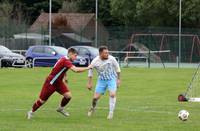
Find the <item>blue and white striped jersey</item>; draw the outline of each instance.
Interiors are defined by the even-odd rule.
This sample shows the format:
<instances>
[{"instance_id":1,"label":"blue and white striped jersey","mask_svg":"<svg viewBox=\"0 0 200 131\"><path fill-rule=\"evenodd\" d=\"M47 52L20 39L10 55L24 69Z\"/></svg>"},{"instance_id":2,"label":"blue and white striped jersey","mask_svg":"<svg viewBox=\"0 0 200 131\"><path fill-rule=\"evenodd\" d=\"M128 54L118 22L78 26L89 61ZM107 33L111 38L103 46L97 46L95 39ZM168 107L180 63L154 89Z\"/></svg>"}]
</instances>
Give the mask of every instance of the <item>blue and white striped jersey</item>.
<instances>
[{"instance_id":1,"label":"blue and white striped jersey","mask_svg":"<svg viewBox=\"0 0 200 131\"><path fill-rule=\"evenodd\" d=\"M110 55L109 54L108 59L104 60L101 59L100 56L98 56L92 60L91 64L93 67L94 68L95 68L98 74L99 79L102 80L108 80L115 79L117 76L117 72L120 72L121 71L118 63L114 57ZM88 73L88 75L89 77L93 75L93 72L91 68Z\"/></svg>"}]
</instances>

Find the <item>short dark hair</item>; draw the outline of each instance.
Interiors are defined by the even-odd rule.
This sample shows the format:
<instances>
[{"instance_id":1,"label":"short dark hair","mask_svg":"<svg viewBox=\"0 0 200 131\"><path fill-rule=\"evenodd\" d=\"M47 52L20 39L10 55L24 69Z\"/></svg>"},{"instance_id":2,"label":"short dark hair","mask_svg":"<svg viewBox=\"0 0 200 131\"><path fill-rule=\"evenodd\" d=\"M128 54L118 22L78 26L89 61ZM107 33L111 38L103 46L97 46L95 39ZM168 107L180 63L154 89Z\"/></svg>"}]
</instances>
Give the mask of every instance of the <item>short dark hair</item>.
<instances>
[{"instance_id":1,"label":"short dark hair","mask_svg":"<svg viewBox=\"0 0 200 131\"><path fill-rule=\"evenodd\" d=\"M103 50L108 50L108 47L106 46L100 46L99 49L99 53L103 52Z\"/></svg>"},{"instance_id":2,"label":"short dark hair","mask_svg":"<svg viewBox=\"0 0 200 131\"><path fill-rule=\"evenodd\" d=\"M68 53L78 54L77 50L73 48L69 48L68 51Z\"/></svg>"}]
</instances>

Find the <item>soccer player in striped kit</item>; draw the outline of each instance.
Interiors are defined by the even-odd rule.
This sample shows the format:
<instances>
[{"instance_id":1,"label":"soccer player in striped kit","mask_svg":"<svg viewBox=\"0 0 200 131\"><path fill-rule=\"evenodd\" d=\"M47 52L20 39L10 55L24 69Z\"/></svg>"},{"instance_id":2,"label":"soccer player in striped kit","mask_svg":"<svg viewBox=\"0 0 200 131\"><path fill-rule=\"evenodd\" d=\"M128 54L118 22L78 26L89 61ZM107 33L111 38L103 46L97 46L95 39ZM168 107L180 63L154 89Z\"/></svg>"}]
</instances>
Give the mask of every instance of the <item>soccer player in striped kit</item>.
<instances>
[{"instance_id":1,"label":"soccer player in striped kit","mask_svg":"<svg viewBox=\"0 0 200 131\"><path fill-rule=\"evenodd\" d=\"M66 73L68 70L69 69L77 73L80 72L82 72L87 70L91 67L77 67L72 64L73 61L76 60L77 56L77 52L74 48L70 48L69 50L68 48L68 56L67 56L60 58L54 66L51 72L46 79L43 85L42 89L40 93L39 98L33 105L31 110L27 112L27 118L30 119L31 119L35 111L45 103L48 99L55 91L62 95L63 95L60 105L56 111L60 113L65 116L69 116L69 113L64 111L64 107L68 104L71 99L71 93L66 82Z\"/></svg>"},{"instance_id":2,"label":"soccer player in striped kit","mask_svg":"<svg viewBox=\"0 0 200 131\"><path fill-rule=\"evenodd\" d=\"M95 69L97 69L96 70L98 74L98 78L94 95L92 101L92 105L88 112L88 116L90 116L94 113L97 102L101 96L102 95L105 93L106 89L108 89L110 98L109 99L109 113L107 117L107 119L112 119L113 117L113 113L115 108L116 100L116 95L117 87L119 87L120 83L120 73L121 71L118 63L115 58L108 53L108 48L105 46L101 46L99 49L99 56L95 57L91 63L91 67ZM91 68L88 73L88 82L87 86L90 91L92 88L92 80L93 72Z\"/></svg>"}]
</instances>

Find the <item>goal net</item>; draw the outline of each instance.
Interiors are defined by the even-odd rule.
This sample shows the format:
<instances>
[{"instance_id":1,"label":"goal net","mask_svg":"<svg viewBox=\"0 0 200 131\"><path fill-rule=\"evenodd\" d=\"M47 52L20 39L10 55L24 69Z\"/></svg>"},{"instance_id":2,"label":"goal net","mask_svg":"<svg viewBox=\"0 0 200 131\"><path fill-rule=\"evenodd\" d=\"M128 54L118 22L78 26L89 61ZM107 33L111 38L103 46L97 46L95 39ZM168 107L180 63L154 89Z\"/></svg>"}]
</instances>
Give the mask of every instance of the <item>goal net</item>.
<instances>
[{"instance_id":1,"label":"goal net","mask_svg":"<svg viewBox=\"0 0 200 131\"><path fill-rule=\"evenodd\" d=\"M185 93L186 94L181 94L178 96L178 100L181 101L197 102L200 102L200 63L199 63L197 68L194 74L193 75L193 76L189 84Z\"/></svg>"}]
</instances>

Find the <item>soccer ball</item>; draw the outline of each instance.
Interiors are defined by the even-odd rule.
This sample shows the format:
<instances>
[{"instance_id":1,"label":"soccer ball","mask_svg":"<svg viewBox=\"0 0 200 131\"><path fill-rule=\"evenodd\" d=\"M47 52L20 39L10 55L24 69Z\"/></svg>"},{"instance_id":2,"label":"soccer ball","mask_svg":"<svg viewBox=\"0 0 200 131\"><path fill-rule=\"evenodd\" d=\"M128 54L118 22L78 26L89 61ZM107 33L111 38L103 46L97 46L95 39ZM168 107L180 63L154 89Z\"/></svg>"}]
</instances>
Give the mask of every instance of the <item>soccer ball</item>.
<instances>
[{"instance_id":1,"label":"soccer ball","mask_svg":"<svg viewBox=\"0 0 200 131\"><path fill-rule=\"evenodd\" d=\"M178 117L179 119L183 121L186 121L187 120L189 116L189 112L185 110L181 110L180 112L179 110Z\"/></svg>"}]
</instances>

